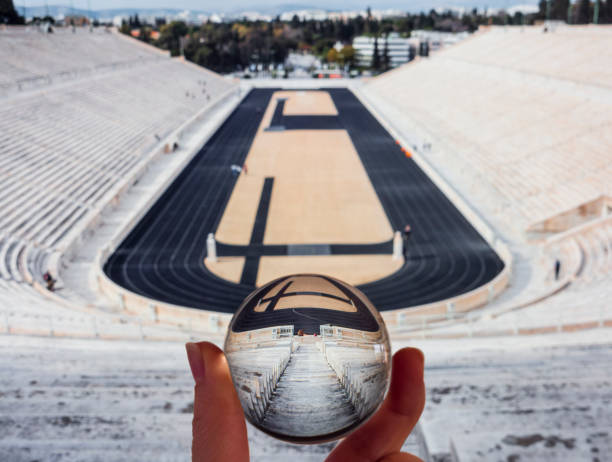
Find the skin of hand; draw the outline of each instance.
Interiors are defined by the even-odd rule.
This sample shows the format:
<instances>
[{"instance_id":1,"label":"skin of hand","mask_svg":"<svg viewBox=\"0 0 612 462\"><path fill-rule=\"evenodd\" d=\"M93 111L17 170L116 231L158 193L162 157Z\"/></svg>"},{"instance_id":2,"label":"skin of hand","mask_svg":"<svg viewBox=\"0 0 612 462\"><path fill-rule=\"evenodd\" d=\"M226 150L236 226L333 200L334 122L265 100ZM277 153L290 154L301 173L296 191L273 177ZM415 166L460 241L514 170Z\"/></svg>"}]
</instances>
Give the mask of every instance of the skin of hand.
<instances>
[{"instance_id":1,"label":"skin of hand","mask_svg":"<svg viewBox=\"0 0 612 462\"><path fill-rule=\"evenodd\" d=\"M192 462L226 461L249 462L249 453L246 423L242 408L232 382L227 361L222 351L211 342L186 343L187 355L195 382L192 455ZM423 379L424 365L424 355L419 349L405 348L393 355L390 387L388 394L377 412L365 423L342 440L327 457L326 462L414 462L422 460L413 455L400 452L401 446L416 424L423 410L425 402L425 388Z\"/></svg>"}]
</instances>

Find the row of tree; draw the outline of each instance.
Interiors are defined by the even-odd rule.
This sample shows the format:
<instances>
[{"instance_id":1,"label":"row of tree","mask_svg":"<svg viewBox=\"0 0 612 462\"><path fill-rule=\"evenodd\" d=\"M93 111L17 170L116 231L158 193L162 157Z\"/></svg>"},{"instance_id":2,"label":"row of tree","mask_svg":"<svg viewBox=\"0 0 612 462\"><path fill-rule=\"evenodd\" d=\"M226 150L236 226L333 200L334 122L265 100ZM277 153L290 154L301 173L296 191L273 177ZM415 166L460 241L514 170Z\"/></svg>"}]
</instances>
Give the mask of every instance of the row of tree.
<instances>
[{"instance_id":1,"label":"row of tree","mask_svg":"<svg viewBox=\"0 0 612 462\"><path fill-rule=\"evenodd\" d=\"M12 0L0 0L0 24L21 25L25 23L24 17L19 15L14 7Z\"/></svg>"},{"instance_id":2,"label":"row of tree","mask_svg":"<svg viewBox=\"0 0 612 462\"><path fill-rule=\"evenodd\" d=\"M408 14L399 17L376 19L368 8L366 15L344 20L302 20L296 15L289 21L281 21L278 17L270 22L241 20L219 23L208 22L199 26L190 26L180 21L167 24L162 19L153 24L145 24L136 16L123 23L121 30L128 34L135 29L139 29L139 38L170 51L172 55L184 54L187 59L221 73L245 69L254 64L259 65L282 64L290 51L311 53L328 62L351 67L356 67L355 51L350 45L355 37L363 35L379 38L371 68L375 70L386 70L389 66L384 47L384 37L392 31L407 38L414 29L422 29L448 32L475 31L481 25L532 24L537 20L552 19L564 20L574 23L585 23L592 19L597 9L599 23L612 22L612 0L600 3L592 3L588 0L579 0L574 5L567 0L541 0L539 11L534 14L524 15L518 12L511 16L503 11L491 16L475 9L460 16L450 11L440 13L433 10L428 13ZM153 30L159 31L159 37L155 42L150 38ZM339 42L345 45L338 50L333 46Z\"/></svg>"},{"instance_id":3,"label":"row of tree","mask_svg":"<svg viewBox=\"0 0 612 462\"><path fill-rule=\"evenodd\" d=\"M293 51L311 53L331 63L352 67L356 66L355 51L351 45L352 40L357 36L363 35L382 38L393 31L407 38L413 29L425 29L445 31L476 30L479 24L487 23L484 16L476 14L468 21L450 12L438 13L432 10L428 13L410 14L395 18L375 19L368 8L368 14L344 21L330 20L302 20L296 15L289 21L281 21L278 17L270 22L241 20L219 23L208 22L199 26L191 26L179 21L166 24L145 24L137 17L131 17L122 24L121 31L129 35L137 28L139 38L170 51L172 55L184 54L186 58L218 72L230 72L247 68L254 64L270 65L284 63L289 53ZM375 63L374 69L387 69L384 50L381 44L379 65ZM159 38L155 41L151 40L151 30L159 30ZM337 42L344 45L339 49L333 48Z\"/></svg>"},{"instance_id":4,"label":"row of tree","mask_svg":"<svg viewBox=\"0 0 612 462\"><path fill-rule=\"evenodd\" d=\"M608 24L612 23L612 0L603 1L597 0L593 1L589 0L579 0L572 4L569 0L540 0L537 18L541 20L546 19L564 21L573 24L586 24L593 23Z\"/></svg>"}]
</instances>

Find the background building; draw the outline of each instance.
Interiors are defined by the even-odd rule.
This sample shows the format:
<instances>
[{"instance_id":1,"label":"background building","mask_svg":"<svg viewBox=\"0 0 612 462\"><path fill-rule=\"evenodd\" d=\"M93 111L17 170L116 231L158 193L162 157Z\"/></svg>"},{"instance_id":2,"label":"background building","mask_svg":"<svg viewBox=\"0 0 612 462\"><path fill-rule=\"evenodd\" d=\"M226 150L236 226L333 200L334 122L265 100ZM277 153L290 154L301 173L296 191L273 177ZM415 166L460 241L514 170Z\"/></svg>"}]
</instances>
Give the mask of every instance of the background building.
<instances>
[{"instance_id":1,"label":"background building","mask_svg":"<svg viewBox=\"0 0 612 462\"><path fill-rule=\"evenodd\" d=\"M419 42L429 42L429 46L431 50L436 50L442 47L452 45L461 41L469 36L468 31L460 32L446 32L426 30L413 30L411 33L411 38L415 39Z\"/></svg>"},{"instance_id":2,"label":"background building","mask_svg":"<svg viewBox=\"0 0 612 462\"><path fill-rule=\"evenodd\" d=\"M357 65L367 67L372 65L376 46L378 49L378 54L382 63L386 46L389 59L389 65L393 68L411 61L410 52L410 45L417 42L408 38L402 38L396 33L392 33L384 37L380 37L377 39L373 37L363 36L356 37L353 42L357 57Z\"/></svg>"}]
</instances>

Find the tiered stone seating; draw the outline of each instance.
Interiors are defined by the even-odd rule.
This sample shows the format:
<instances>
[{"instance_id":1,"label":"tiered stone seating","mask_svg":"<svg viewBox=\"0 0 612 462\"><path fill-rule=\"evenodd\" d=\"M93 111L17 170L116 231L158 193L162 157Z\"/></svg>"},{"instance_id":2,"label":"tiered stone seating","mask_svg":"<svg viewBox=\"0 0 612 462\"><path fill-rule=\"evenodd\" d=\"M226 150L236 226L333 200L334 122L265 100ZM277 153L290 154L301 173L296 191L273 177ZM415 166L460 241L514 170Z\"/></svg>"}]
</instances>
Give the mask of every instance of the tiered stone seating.
<instances>
[{"instance_id":1,"label":"tiered stone seating","mask_svg":"<svg viewBox=\"0 0 612 462\"><path fill-rule=\"evenodd\" d=\"M160 326L149 320L103 312L83 306L74 306L61 302L67 288L60 285L56 299L43 296L27 279L25 268L27 259L33 258L32 267L39 267L41 272L45 268L46 254L26 245L24 241L4 237L0 241L0 333L36 335L59 337L107 338L172 340L187 341L191 339L193 333L188 330L166 326Z\"/></svg>"},{"instance_id":2,"label":"tiered stone seating","mask_svg":"<svg viewBox=\"0 0 612 462\"><path fill-rule=\"evenodd\" d=\"M612 293L612 263L610 257L612 250L612 237L610 233L612 226L612 221L608 219L599 225L579 232L574 236L569 236L568 240L574 239L580 247L583 257L583 265L575 278L566 289L537 303L511 314L498 317L497 322L504 323L511 319L517 329L536 329L540 326L556 325L561 328L574 325L579 326L583 323L599 325L612 320L612 311L608 302Z\"/></svg>"},{"instance_id":3,"label":"tiered stone seating","mask_svg":"<svg viewBox=\"0 0 612 462\"><path fill-rule=\"evenodd\" d=\"M1 28L0 36L0 184L0 310L6 310L14 328L16 315L41 316L54 313L67 319L72 315L65 307L41 296L30 284L42 281L42 276L99 216L102 212L168 142L168 136L199 113L226 97L235 85L208 70L170 58L164 53L116 33L56 30L54 34L44 34L33 28ZM60 283L59 297L71 291ZM129 328L141 335L142 329L133 323ZM84 321L90 335L92 318ZM37 323L29 319L27 324L31 327ZM83 330L82 319L75 323Z\"/></svg>"},{"instance_id":4,"label":"tiered stone seating","mask_svg":"<svg viewBox=\"0 0 612 462\"><path fill-rule=\"evenodd\" d=\"M585 334L496 338L400 342L394 341L394 347L417 346L425 352L426 362L427 403L421 421L433 460L495 461L594 460L593 454L610 454L612 441L607 430L612 419L610 402L603 396L609 394L609 373L604 366L611 353L608 331L592 331Z\"/></svg>"},{"instance_id":5,"label":"tiered stone seating","mask_svg":"<svg viewBox=\"0 0 612 462\"><path fill-rule=\"evenodd\" d=\"M364 91L402 115L402 120L395 120L406 133L415 134L433 144L433 149L422 154L440 170L460 172L473 180L475 192L487 191L473 198L474 202L491 203L489 208L501 221L524 230L529 224L581 204L609 190L612 168L609 158L612 142L608 128L612 122L612 112L608 109L612 96L612 50L606 45L612 36L612 28L572 28L545 34L539 28L493 29L439 53L374 79Z\"/></svg>"},{"instance_id":6,"label":"tiered stone seating","mask_svg":"<svg viewBox=\"0 0 612 462\"><path fill-rule=\"evenodd\" d=\"M80 82L70 87L70 92L62 89L11 100L0 109L0 147L5 155L0 162L0 172L5 186L0 199L7 212L1 219L0 226L12 234L48 247L61 246L61 240L79 219L98 204L101 199L142 160L147 148L156 142L155 136L162 138L208 103L208 93L204 94L196 77L202 76L195 70L171 60L146 65L147 72L158 77L151 79L142 73L144 69L134 69L105 79ZM206 90L218 94L226 83L221 81L208 86Z\"/></svg>"},{"instance_id":7,"label":"tiered stone seating","mask_svg":"<svg viewBox=\"0 0 612 462\"><path fill-rule=\"evenodd\" d=\"M511 303L500 306L492 305L483 315L477 312L473 319L462 319L454 324L436 327L428 334L434 336L478 336L558 332L597 327L612 326L612 309L608 303L612 294L612 219L604 218L593 224L589 224L568 234L565 238L553 245L549 257L544 260L548 263L547 280L539 285L540 290L548 284L554 289L543 296L533 293L530 302L528 297L521 303ZM559 281L554 280L554 262L557 257L561 263L561 270ZM575 260L575 248L579 251L581 256L580 260Z\"/></svg>"},{"instance_id":8,"label":"tiered stone seating","mask_svg":"<svg viewBox=\"0 0 612 462\"><path fill-rule=\"evenodd\" d=\"M564 79L585 84L612 87L612 70L608 64L611 52L607 44L612 40L612 28L587 26L583 27L557 27L550 33L543 33L542 27L506 28L494 28L489 32L483 34L476 40L468 40L459 47L445 49L445 56L475 63L506 68L523 72L544 75L559 79Z\"/></svg>"},{"instance_id":9,"label":"tiered stone seating","mask_svg":"<svg viewBox=\"0 0 612 462\"><path fill-rule=\"evenodd\" d=\"M85 75L124 68L133 66L144 61L162 59L164 54L151 47L138 46L112 32L102 29L95 29L91 32L87 29L77 29L74 34L71 29L56 28L53 33L48 34L35 27L12 27L0 29L0 40L2 44L3 65L0 69L0 96L4 92L13 92L73 79Z\"/></svg>"}]
</instances>

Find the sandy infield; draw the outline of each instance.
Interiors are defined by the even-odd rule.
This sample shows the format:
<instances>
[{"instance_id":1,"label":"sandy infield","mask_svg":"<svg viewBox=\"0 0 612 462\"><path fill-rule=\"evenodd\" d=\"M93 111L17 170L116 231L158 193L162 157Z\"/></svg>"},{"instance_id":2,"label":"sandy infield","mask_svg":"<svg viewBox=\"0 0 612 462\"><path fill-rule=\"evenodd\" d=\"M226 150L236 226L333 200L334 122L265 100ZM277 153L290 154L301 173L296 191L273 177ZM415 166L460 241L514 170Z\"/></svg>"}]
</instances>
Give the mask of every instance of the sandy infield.
<instances>
[{"instance_id":1,"label":"sandy infield","mask_svg":"<svg viewBox=\"0 0 612 462\"><path fill-rule=\"evenodd\" d=\"M245 162L248 172L240 175L216 233L216 239L224 243L245 244L249 243L265 177L273 177L274 181L263 244L289 244L376 243L391 239L393 234L390 224L347 132L343 130L305 130L267 131L278 98L287 98L284 108L284 115L336 115L337 111L329 94L322 91L278 91L271 99ZM327 274L354 284L376 280L393 272L401 266L401 262L393 262L390 255L366 255L362 256L317 256L261 257L257 286L279 276L300 272L313 272ZM216 263L207 262L208 269L227 280L239 281L244 258L225 258Z\"/></svg>"}]
</instances>

